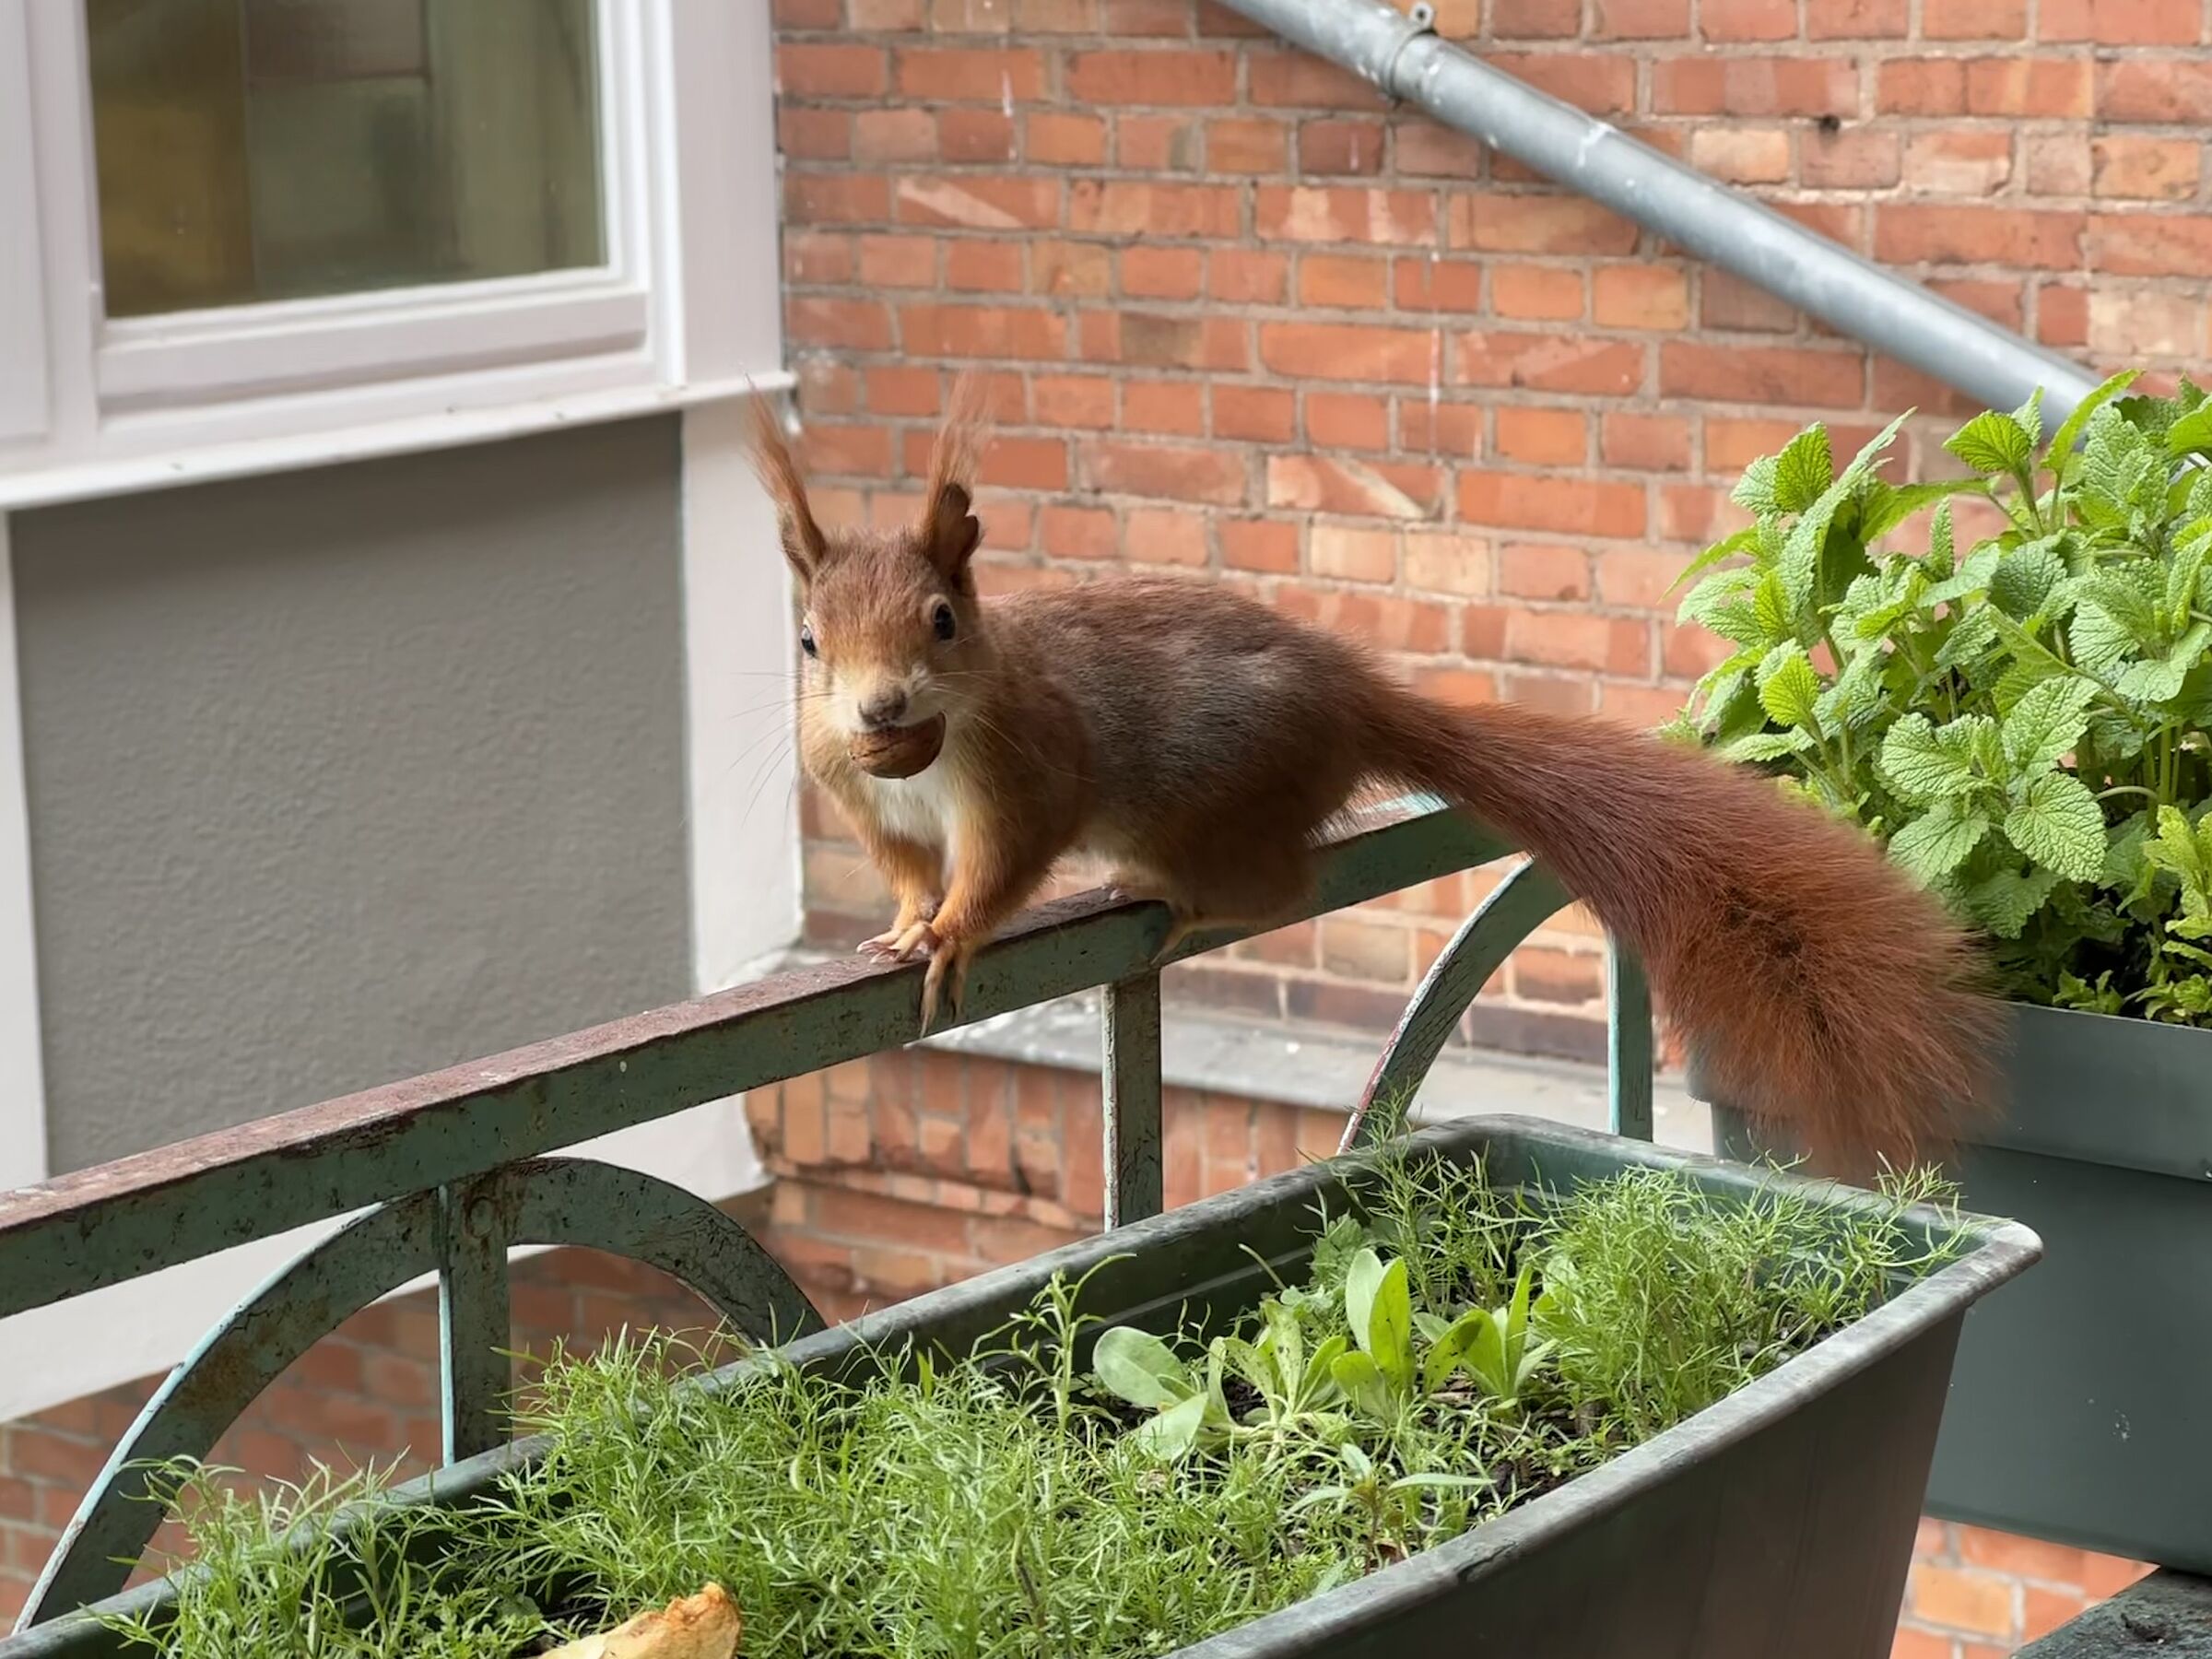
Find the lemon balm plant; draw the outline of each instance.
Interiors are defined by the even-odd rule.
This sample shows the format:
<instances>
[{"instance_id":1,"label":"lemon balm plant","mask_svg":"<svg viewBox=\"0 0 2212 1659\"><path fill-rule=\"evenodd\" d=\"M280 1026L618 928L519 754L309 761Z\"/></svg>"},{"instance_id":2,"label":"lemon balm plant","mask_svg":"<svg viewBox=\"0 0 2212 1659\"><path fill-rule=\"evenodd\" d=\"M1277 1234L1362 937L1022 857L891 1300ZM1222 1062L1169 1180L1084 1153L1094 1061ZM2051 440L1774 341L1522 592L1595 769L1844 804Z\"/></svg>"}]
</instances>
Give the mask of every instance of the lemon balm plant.
<instances>
[{"instance_id":1,"label":"lemon balm plant","mask_svg":"<svg viewBox=\"0 0 2212 1659\"><path fill-rule=\"evenodd\" d=\"M2212 1026L2212 400L2186 380L2173 397L2133 395L2131 372L2109 381L2046 435L2037 397L2018 410L1977 415L1945 443L1971 477L1900 486L1879 477L1900 420L1837 471L1825 429L1814 425L1747 470L1734 495L1755 521L1699 557L1679 614L1736 647L1699 686L1676 728L1729 758L1773 770L1795 788L1886 839L1891 854L1987 935L2006 993L2020 1001ZM1961 547L1952 507L1959 496L1984 497L2003 512L2001 531Z\"/></svg>"}]
</instances>

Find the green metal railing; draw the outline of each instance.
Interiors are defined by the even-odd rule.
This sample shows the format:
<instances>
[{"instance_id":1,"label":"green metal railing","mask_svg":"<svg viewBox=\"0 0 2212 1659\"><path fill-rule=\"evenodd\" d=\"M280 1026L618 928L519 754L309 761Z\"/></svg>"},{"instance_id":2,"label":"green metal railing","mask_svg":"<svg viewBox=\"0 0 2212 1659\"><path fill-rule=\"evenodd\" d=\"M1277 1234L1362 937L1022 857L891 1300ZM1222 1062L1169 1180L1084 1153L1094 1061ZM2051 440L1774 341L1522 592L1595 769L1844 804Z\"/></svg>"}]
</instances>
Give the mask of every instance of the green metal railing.
<instances>
[{"instance_id":1,"label":"green metal railing","mask_svg":"<svg viewBox=\"0 0 2212 1659\"><path fill-rule=\"evenodd\" d=\"M514 1245L585 1246L648 1263L691 1287L741 1331L789 1339L823 1323L799 1288L735 1219L692 1194L629 1170L545 1154L625 1127L902 1044L914 1036L920 969L850 961L804 970L361 1094L343 1098L0 1194L0 1317L46 1305L321 1219L351 1216L224 1318L159 1388L112 1454L58 1544L17 1627L26 1628L120 1591L161 1519L147 1498L149 1465L206 1455L263 1388L323 1336L382 1295L435 1270L440 1292L444 1461L452 1464L498 1443L501 1403L510 1386L507 1253ZM1164 959L1165 910L1088 894L1033 910L975 960L961 1018L969 1022L1102 985L1106 1226L1156 1215L1162 1206L1159 968L1243 936L1230 931L1191 937ZM1374 1100L1411 1098L1483 983L1519 943L1569 900L1550 877L1524 864L1461 927L1416 992L1347 1125L1346 1146L1359 1141ZM1512 848L1462 816L1414 801L1369 814L1327 849L1309 915L1334 910L1507 855ZM1616 1131L1650 1139L1653 1056L1649 999L1638 965L1618 948L1611 957L1611 1119Z\"/></svg>"}]
</instances>

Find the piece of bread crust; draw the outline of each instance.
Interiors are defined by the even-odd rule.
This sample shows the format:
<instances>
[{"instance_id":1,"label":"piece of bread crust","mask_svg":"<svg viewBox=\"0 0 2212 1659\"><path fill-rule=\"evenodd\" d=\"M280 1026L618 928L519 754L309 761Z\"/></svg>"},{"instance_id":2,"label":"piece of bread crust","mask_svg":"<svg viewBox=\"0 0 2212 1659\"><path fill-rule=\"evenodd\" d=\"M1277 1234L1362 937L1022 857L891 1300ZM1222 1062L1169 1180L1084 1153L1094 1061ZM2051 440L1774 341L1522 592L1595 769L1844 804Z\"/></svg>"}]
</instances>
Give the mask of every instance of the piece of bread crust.
<instances>
[{"instance_id":1,"label":"piece of bread crust","mask_svg":"<svg viewBox=\"0 0 2212 1659\"><path fill-rule=\"evenodd\" d=\"M591 1635L544 1654L541 1659L734 1659L743 1627L738 1607L720 1585L709 1583L699 1594L673 1601L666 1608L647 1610L611 1630Z\"/></svg>"}]
</instances>

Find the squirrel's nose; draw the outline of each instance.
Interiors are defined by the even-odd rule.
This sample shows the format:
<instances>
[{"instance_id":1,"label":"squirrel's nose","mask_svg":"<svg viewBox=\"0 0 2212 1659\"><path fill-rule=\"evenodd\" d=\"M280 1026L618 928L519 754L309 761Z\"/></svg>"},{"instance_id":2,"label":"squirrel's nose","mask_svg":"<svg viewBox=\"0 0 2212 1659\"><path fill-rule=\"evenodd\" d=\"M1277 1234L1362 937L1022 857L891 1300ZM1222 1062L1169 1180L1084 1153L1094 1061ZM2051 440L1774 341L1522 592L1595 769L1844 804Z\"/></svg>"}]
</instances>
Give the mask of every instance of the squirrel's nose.
<instances>
[{"instance_id":1,"label":"squirrel's nose","mask_svg":"<svg viewBox=\"0 0 2212 1659\"><path fill-rule=\"evenodd\" d=\"M908 712L909 699L904 690L888 689L875 693L860 703L859 712L864 724L872 728L881 729L898 724Z\"/></svg>"}]
</instances>

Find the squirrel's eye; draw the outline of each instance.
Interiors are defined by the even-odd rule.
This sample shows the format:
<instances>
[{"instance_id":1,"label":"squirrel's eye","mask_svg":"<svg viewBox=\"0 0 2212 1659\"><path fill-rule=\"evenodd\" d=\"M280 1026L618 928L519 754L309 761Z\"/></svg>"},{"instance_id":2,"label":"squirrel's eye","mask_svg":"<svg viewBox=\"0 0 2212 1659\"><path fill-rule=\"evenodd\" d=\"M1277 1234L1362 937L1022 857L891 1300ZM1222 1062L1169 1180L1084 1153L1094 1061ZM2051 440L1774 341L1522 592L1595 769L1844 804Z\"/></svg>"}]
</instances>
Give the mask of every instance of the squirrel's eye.
<instances>
[{"instance_id":1,"label":"squirrel's eye","mask_svg":"<svg viewBox=\"0 0 2212 1659\"><path fill-rule=\"evenodd\" d=\"M818 656L818 646L811 627L803 625L799 636L801 647L806 655L811 658Z\"/></svg>"},{"instance_id":2,"label":"squirrel's eye","mask_svg":"<svg viewBox=\"0 0 2212 1659\"><path fill-rule=\"evenodd\" d=\"M939 601L933 613L933 624L936 639L940 641L951 641L956 632L956 617L949 604Z\"/></svg>"}]
</instances>

